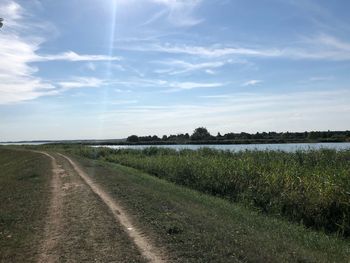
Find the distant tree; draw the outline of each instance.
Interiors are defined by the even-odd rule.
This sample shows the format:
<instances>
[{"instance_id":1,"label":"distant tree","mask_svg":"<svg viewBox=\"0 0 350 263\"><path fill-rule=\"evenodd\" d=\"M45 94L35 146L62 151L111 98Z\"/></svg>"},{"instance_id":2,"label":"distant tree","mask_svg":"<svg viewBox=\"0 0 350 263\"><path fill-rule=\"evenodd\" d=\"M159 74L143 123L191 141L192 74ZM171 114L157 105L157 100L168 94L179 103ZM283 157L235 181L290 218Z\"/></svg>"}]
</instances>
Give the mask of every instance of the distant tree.
<instances>
[{"instance_id":1,"label":"distant tree","mask_svg":"<svg viewBox=\"0 0 350 263\"><path fill-rule=\"evenodd\" d=\"M232 133L228 133L223 136L225 138L223 139L232 140L236 139L236 134L235 134L231 132Z\"/></svg>"},{"instance_id":2,"label":"distant tree","mask_svg":"<svg viewBox=\"0 0 350 263\"><path fill-rule=\"evenodd\" d=\"M163 141L166 141L168 139L167 135L163 135L162 138Z\"/></svg>"},{"instance_id":3,"label":"distant tree","mask_svg":"<svg viewBox=\"0 0 350 263\"><path fill-rule=\"evenodd\" d=\"M211 135L206 128L202 127L198 127L200 128L196 128L191 136L191 139L194 140L207 140L211 138Z\"/></svg>"},{"instance_id":4,"label":"distant tree","mask_svg":"<svg viewBox=\"0 0 350 263\"><path fill-rule=\"evenodd\" d=\"M262 139L263 137L263 135L258 132L252 136L254 137L252 138L257 139Z\"/></svg>"},{"instance_id":5,"label":"distant tree","mask_svg":"<svg viewBox=\"0 0 350 263\"><path fill-rule=\"evenodd\" d=\"M152 141L159 141L160 139L157 135L153 135L155 136L152 136Z\"/></svg>"},{"instance_id":6,"label":"distant tree","mask_svg":"<svg viewBox=\"0 0 350 263\"><path fill-rule=\"evenodd\" d=\"M315 131L311 131L310 133L309 131L308 138L309 139L313 140L319 138L320 138L320 132Z\"/></svg>"},{"instance_id":7,"label":"distant tree","mask_svg":"<svg viewBox=\"0 0 350 263\"><path fill-rule=\"evenodd\" d=\"M177 137L176 135L171 135L173 134L169 135L167 140L170 141L175 141Z\"/></svg>"},{"instance_id":8,"label":"distant tree","mask_svg":"<svg viewBox=\"0 0 350 263\"><path fill-rule=\"evenodd\" d=\"M127 142L133 142L134 143L139 142L139 137L136 135L132 135L127 138Z\"/></svg>"},{"instance_id":9,"label":"distant tree","mask_svg":"<svg viewBox=\"0 0 350 263\"><path fill-rule=\"evenodd\" d=\"M240 139L250 139L251 137L251 135L250 134L245 132L241 132L240 135Z\"/></svg>"}]
</instances>

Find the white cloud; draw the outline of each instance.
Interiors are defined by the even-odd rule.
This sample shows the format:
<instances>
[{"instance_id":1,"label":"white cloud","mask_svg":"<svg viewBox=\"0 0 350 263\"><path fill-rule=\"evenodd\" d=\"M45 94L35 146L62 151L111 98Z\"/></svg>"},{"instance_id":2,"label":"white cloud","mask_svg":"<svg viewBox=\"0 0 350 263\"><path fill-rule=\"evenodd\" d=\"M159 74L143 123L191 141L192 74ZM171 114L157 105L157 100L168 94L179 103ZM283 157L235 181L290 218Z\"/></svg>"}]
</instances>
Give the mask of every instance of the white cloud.
<instances>
[{"instance_id":1,"label":"white cloud","mask_svg":"<svg viewBox=\"0 0 350 263\"><path fill-rule=\"evenodd\" d=\"M0 10L5 10L4 17L10 17L8 20L6 19L4 28L1 30L0 43L0 97L0 104L6 104L25 100L29 100L45 94L52 94L53 86L35 75L37 68L29 64L31 62L37 57L36 52L39 48L40 42L34 39L25 39L13 31L15 31L19 20L22 16L22 10L19 5L14 2L11 1L0 4Z\"/></svg>"},{"instance_id":2,"label":"white cloud","mask_svg":"<svg viewBox=\"0 0 350 263\"><path fill-rule=\"evenodd\" d=\"M5 18L4 24L6 25L4 26L11 28L19 26L18 21L19 20L22 18L23 14L23 10L21 6L15 2L13 1L7 1L5 0L4 2L0 4L1 16L3 18Z\"/></svg>"},{"instance_id":3,"label":"white cloud","mask_svg":"<svg viewBox=\"0 0 350 263\"><path fill-rule=\"evenodd\" d=\"M136 104L140 101L136 100L107 100L103 102L105 106L106 105L123 105ZM84 104L91 105L101 105L101 102L97 101L90 102L88 101L89 102L84 102Z\"/></svg>"},{"instance_id":4,"label":"white cloud","mask_svg":"<svg viewBox=\"0 0 350 263\"><path fill-rule=\"evenodd\" d=\"M71 51L58 54L44 56L39 54L40 46L46 40L37 36L33 36L38 30L37 24L33 23L24 16L25 10L17 3L13 1L5 1L0 4L0 10L4 13L0 14L5 17L5 26L1 29L0 44L0 104L6 104L19 102L27 100L31 100L46 95L54 95L59 92L50 81L45 80L37 75L39 69L32 64L34 62L42 62L55 60L76 61L89 61L116 60L121 59L116 57L110 57L102 55L80 55Z\"/></svg>"},{"instance_id":5,"label":"white cloud","mask_svg":"<svg viewBox=\"0 0 350 263\"><path fill-rule=\"evenodd\" d=\"M321 34L315 37L308 37L303 39L303 46L298 48L287 48L284 53L286 57L287 56L298 59L305 59L326 60L343 61L350 60L350 43L343 41L336 37L325 34Z\"/></svg>"},{"instance_id":6,"label":"white cloud","mask_svg":"<svg viewBox=\"0 0 350 263\"><path fill-rule=\"evenodd\" d=\"M262 82L261 80L257 80L253 79L255 80L250 80L243 83L242 86L254 86Z\"/></svg>"},{"instance_id":7,"label":"white cloud","mask_svg":"<svg viewBox=\"0 0 350 263\"><path fill-rule=\"evenodd\" d=\"M163 85L166 87L170 87L171 89L166 91L170 92L183 90L187 90L201 88L209 88L220 87L224 85L223 83L207 83L189 82L167 82Z\"/></svg>"},{"instance_id":8,"label":"white cloud","mask_svg":"<svg viewBox=\"0 0 350 263\"><path fill-rule=\"evenodd\" d=\"M58 82L58 85L64 90L72 89L76 88L89 87L99 87L105 84L105 81L101 79L90 77L76 77L69 81Z\"/></svg>"},{"instance_id":9,"label":"white cloud","mask_svg":"<svg viewBox=\"0 0 350 263\"><path fill-rule=\"evenodd\" d=\"M215 82L211 83L193 82L170 81L166 80L158 79L149 79L139 78L141 79L119 80L113 80L109 82L111 84L120 85L128 87L143 88L161 88L163 92L172 92L184 90L188 90L202 88L211 88L220 87L225 85L225 83Z\"/></svg>"},{"instance_id":10,"label":"white cloud","mask_svg":"<svg viewBox=\"0 0 350 263\"><path fill-rule=\"evenodd\" d=\"M122 105L133 104L137 104L138 102L138 100L115 100L117 101L112 101L111 104L116 105Z\"/></svg>"},{"instance_id":11,"label":"white cloud","mask_svg":"<svg viewBox=\"0 0 350 263\"><path fill-rule=\"evenodd\" d=\"M260 49L241 48L229 47L225 47L213 46L209 47L199 46L179 45L165 44L167 45L155 44L153 45L136 48L136 50L145 51L154 51L168 53L181 54L185 54L198 56L205 57L214 58L233 55L251 56L270 57L277 57L281 55L281 51L277 49L266 49L268 50Z\"/></svg>"},{"instance_id":12,"label":"white cloud","mask_svg":"<svg viewBox=\"0 0 350 263\"><path fill-rule=\"evenodd\" d=\"M213 74L214 73L211 69L216 69L222 67L227 64L232 63L232 60L218 61L213 61L197 63L191 63L181 60L170 60L166 61L159 61L158 63L165 65L169 67L174 67L172 68L155 70L156 73L166 73L170 75L173 75L185 73L201 70L209 74Z\"/></svg>"},{"instance_id":13,"label":"white cloud","mask_svg":"<svg viewBox=\"0 0 350 263\"><path fill-rule=\"evenodd\" d=\"M324 34L320 35L315 37L304 37L296 44L292 46L268 47L261 47L257 46L253 47L247 47L248 45L230 45L225 46L218 44L214 45L200 46L193 45L168 43L146 42L133 43L129 42L128 45L121 45L116 48L144 52L153 52L189 55L204 58L219 58L223 57L228 58L239 58L243 57L264 58L280 58L295 59L343 61L350 60L350 43L341 40L335 37Z\"/></svg>"},{"instance_id":14,"label":"white cloud","mask_svg":"<svg viewBox=\"0 0 350 263\"><path fill-rule=\"evenodd\" d=\"M59 61L61 60L66 61L70 61L74 62L79 61L110 61L121 60L121 58L119 57L112 57L104 55L81 55L76 53L72 51L68 51L63 53L48 55L38 55L35 61L35 62L46 61Z\"/></svg>"}]
</instances>

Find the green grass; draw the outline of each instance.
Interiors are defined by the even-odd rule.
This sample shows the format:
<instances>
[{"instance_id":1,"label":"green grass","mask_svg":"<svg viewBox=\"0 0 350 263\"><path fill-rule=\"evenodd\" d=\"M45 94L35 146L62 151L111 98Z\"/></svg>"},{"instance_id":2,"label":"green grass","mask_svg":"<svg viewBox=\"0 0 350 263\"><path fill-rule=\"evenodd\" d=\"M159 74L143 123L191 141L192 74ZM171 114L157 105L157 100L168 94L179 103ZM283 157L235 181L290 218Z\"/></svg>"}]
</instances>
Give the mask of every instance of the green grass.
<instances>
[{"instance_id":1,"label":"green grass","mask_svg":"<svg viewBox=\"0 0 350 263\"><path fill-rule=\"evenodd\" d=\"M223 197L232 201L259 208L263 212L285 217L295 222L300 222L309 227L331 233L336 233L341 236L350 236L350 150L337 151L333 150L314 150L289 153L278 151L248 151L236 153L206 149L196 151L188 150L177 151L168 149L150 148L142 150L118 150L84 147L72 147L70 151L89 158L104 160L136 168L183 186L189 187L211 195Z\"/></svg>"},{"instance_id":2,"label":"green grass","mask_svg":"<svg viewBox=\"0 0 350 263\"><path fill-rule=\"evenodd\" d=\"M36 262L37 253L42 234L44 228L50 191L49 182L51 173L50 169L50 160L42 155L35 153L0 148L0 262Z\"/></svg>"},{"instance_id":3,"label":"green grass","mask_svg":"<svg viewBox=\"0 0 350 263\"><path fill-rule=\"evenodd\" d=\"M350 258L350 245L348 240L343 240L330 235L306 229L301 225L293 224L284 220L269 216L224 199L215 197L182 187L162 179L147 174L138 170L109 162L92 160L75 156L74 158L93 179L102 186L131 213L135 223L141 227L147 235L151 237L158 246L166 248L169 253L170 260L178 262L348 262Z\"/></svg>"}]
</instances>

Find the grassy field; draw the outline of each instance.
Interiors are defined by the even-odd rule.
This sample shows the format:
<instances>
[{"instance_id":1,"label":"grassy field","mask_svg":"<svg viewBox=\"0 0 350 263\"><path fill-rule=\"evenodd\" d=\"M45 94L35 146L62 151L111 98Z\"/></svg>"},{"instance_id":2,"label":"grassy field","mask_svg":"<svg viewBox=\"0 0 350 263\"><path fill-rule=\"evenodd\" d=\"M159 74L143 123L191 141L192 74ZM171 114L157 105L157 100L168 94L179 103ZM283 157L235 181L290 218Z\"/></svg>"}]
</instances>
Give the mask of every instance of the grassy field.
<instances>
[{"instance_id":1,"label":"grassy field","mask_svg":"<svg viewBox=\"0 0 350 263\"><path fill-rule=\"evenodd\" d=\"M51 172L50 159L39 154L21 151L7 150L0 147L0 262L36 262L39 245L45 225L45 220L50 192L49 184Z\"/></svg>"},{"instance_id":2,"label":"grassy field","mask_svg":"<svg viewBox=\"0 0 350 263\"><path fill-rule=\"evenodd\" d=\"M303 227L272 216L265 215L224 199L215 197L182 187L162 179L147 174L138 170L109 162L94 160L73 156L74 160L100 185L125 207L127 207L137 225L141 226L147 236L151 237L159 247L166 247L170 261L183 262L348 262L350 258L350 245L348 240L344 240L319 232L308 230Z\"/></svg>"},{"instance_id":3,"label":"grassy field","mask_svg":"<svg viewBox=\"0 0 350 263\"><path fill-rule=\"evenodd\" d=\"M177 151L168 149L148 148L141 150L113 150L105 148L75 147L73 152L89 158L99 159L132 167L142 170L156 176L205 193L226 198L232 201L244 203L258 208L264 212L287 218L295 222L300 222L309 227L331 233L336 233L341 236L350 236L350 150L337 151L333 150L314 150L289 153L278 151L249 151L234 153L207 149L203 149L198 151L186 150Z\"/></svg>"},{"instance_id":4,"label":"grassy field","mask_svg":"<svg viewBox=\"0 0 350 263\"><path fill-rule=\"evenodd\" d=\"M154 245L166 251L169 262L350 262L350 241L336 233L331 234L306 228L303 224L293 223L281 217L278 208L261 213L262 207L250 201L252 196L244 195L244 189L235 197L218 192L221 182L219 176L213 179L208 175L218 173L201 170L207 181L199 185L216 186L217 192L205 188L193 190L193 181L182 181L185 177L178 177L177 171L173 170L173 177L161 173L165 167L171 167L198 179L197 175L190 168L196 169L213 165L218 169L231 163L237 165L238 157L242 157L241 171L254 171L260 164L262 171L265 163L266 174L278 174L274 169L279 168L280 174L286 176L282 167L299 168L300 175L307 177L306 171L334 172L346 170L348 163L346 159L348 152L335 152L331 151L288 154L277 152L244 152L237 154L207 150L175 152L166 150L150 149L142 151L112 151L105 149L96 149L65 146L58 147L40 146L51 152L69 176L63 176L60 188L63 192L63 211L61 223L64 242L60 244L61 259L65 262L75 258L84 259L86 262L116 257L120 260L130 258L135 262L143 261L118 225L111 224L106 208L76 176L69 164L53 152L60 151L70 155L89 176L127 210L133 222ZM47 207L49 199L50 162L45 156L29 152L0 149L0 205L0 262L31 262L35 261L47 217ZM255 182L247 172L246 177L242 177L241 181L249 179L253 186ZM137 169L118 164L123 162L131 166L141 165ZM309 167L312 160L315 162L313 170ZM325 160L327 155L329 164L328 171ZM142 172L147 169L151 169L152 174ZM87 248L92 248L89 253L82 252ZM280 187L276 192L287 190ZM107 244L113 244L112 240L118 239L113 246ZM313 184L319 184L317 177ZM68 184L77 188L67 188ZM309 170L303 168L306 163Z\"/></svg>"}]
</instances>

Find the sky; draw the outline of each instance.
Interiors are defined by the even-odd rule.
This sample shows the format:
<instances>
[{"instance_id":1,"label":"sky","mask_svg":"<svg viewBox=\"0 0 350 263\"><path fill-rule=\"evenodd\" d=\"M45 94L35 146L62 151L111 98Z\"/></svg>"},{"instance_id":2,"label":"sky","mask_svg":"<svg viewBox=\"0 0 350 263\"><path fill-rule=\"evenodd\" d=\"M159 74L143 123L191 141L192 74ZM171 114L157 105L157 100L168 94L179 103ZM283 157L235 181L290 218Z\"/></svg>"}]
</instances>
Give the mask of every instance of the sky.
<instances>
[{"instance_id":1,"label":"sky","mask_svg":"<svg viewBox=\"0 0 350 263\"><path fill-rule=\"evenodd\" d=\"M0 0L0 17L4 18L4 25L0 30L0 141L78 139L101 139L124 138L132 134L140 135L190 133L197 127L206 127L211 133L281 131L350 130L350 15L350 0L259 0L47 0Z\"/></svg>"}]
</instances>

